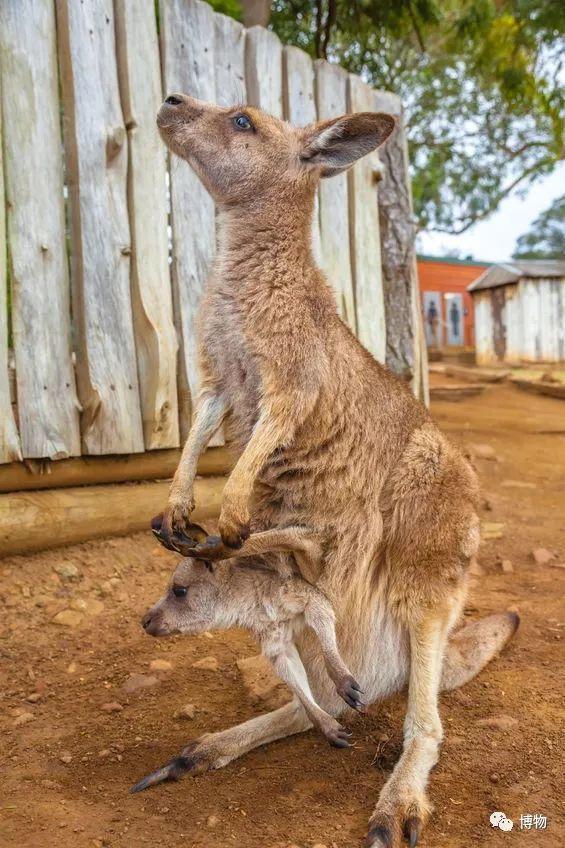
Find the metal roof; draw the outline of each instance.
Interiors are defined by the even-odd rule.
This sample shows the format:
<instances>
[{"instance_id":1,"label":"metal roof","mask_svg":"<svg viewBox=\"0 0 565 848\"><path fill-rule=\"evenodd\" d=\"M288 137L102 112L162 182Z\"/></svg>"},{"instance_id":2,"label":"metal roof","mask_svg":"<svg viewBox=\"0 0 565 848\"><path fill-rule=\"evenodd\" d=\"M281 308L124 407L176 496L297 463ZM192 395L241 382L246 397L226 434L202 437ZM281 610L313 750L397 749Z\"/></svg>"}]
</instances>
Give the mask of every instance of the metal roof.
<instances>
[{"instance_id":1,"label":"metal roof","mask_svg":"<svg viewBox=\"0 0 565 848\"><path fill-rule=\"evenodd\" d=\"M519 260L496 264L491 266L471 284L466 288L470 292L492 288L518 282L521 278L565 278L565 260L552 260Z\"/></svg>"}]
</instances>

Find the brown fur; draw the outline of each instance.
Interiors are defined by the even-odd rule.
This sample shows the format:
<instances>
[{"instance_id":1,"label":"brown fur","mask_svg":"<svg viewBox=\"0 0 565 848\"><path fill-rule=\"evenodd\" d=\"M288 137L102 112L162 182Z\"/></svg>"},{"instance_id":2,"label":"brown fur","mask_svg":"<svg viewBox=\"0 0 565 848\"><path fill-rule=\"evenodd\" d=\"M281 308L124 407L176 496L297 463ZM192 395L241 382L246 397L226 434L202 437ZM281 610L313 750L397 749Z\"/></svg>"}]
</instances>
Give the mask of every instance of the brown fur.
<instances>
[{"instance_id":1,"label":"brown fur","mask_svg":"<svg viewBox=\"0 0 565 848\"><path fill-rule=\"evenodd\" d=\"M225 109L178 94L160 110L158 122L165 143L193 167L219 206L221 226L219 252L199 311L202 390L193 426L173 483L164 522L165 534L186 527L193 504L192 489L198 455L223 418L240 456L226 486L219 525L224 544L237 549L249 533L295 524L309 526L325 543L318 584L335 608L341 649L370 701L409 685L404 752L380 796L372 818L368 845L398 847L401 831L418 832L430 809L425 794L428 772L437 760L441 731L437 703L448 636L464 603L466 565L478 546L477 481L469 464L436 428L424 406L413 397L407 385L374 360L339 319L328 283L312 259L310 237L314 193L319 179L342 171L385 140L395 124L389 116L363 113L298 130L255 109ZM259 743L305 729L295 705L202 744L199 749L208 762L212 745L215 768ZM340 711L313 640L305 632L298 646L317 700L334 716ZM477 671L502 645L491 637L475 658ZM239 130L233 120L244 113L254 128ZM504 640L514 631L509 621L505 621ZM462 659L460 679L470 676ZM456 662L450 673L451 684L457 679Z\"/></svg>"}]
</instances>

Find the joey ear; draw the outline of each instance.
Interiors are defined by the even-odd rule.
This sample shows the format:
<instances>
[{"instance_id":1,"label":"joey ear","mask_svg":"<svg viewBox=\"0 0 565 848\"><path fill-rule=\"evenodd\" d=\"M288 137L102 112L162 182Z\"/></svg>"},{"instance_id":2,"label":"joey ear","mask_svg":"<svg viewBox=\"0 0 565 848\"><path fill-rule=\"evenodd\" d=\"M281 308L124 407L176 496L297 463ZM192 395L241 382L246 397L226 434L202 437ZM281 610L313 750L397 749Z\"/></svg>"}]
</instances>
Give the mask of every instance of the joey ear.
<instances>
[{"instance_id":1,"label":"joey ear","mask_svg":"<svg viewBox=\"0 0 565 848\"><path fill-rule=\"evenodd\" d=\"M208 560L203 560L202 562L208 571L213 574L215 570L215 564Z\"/></svg>"},{"instance_id":2,"label":"joey ear","mask_svg":"<svg viewBox=\"0 0 565 848\"><path fill-rule=\"evenodd\" d=\"M200 525L193 523L189 523L187 526L187 535L193 540L200 544L204 542L208 537L208 533Z\"/></svg>"},{"instance_id":3,"label":"joey ear","mask_svg":"<svg viewBox=\"0 0 565 848\"><path fill-rule=\"evenodd\" d=\"M300 157L304 164L321 168L321 177L327 177L336 175L347 169L359 159L382 145L392 133L396 123L393 117L384 113L360 112L317 123L305 131L304 142Z\"/></svg>"}]
</instances>

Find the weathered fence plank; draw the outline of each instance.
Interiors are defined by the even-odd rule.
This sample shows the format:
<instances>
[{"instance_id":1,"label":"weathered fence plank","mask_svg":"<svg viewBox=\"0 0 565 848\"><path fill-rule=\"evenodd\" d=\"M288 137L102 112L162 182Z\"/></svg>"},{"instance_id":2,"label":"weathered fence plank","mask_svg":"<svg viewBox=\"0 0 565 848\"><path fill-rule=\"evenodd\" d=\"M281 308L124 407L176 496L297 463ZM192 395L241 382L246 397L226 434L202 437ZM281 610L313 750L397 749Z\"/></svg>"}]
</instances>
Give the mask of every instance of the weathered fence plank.
<instances>
[{"instance_id":1,"label":"weathered fence plank","mask_svg":"<svg viewBox=\"0 0 565 848\"><path fill-rule=\"evenodd\" d=\"M303 51L293 46L286 46L283 53L283 73L284 115L287 120L298 126L305 126L317 120L314 67L312 59ZM321 265L322 259L318 193L316 193L312 229L312 246L314 258Z\"/></svg>"},{"instance_id":2,"label":"weathered fence plank","mask_svg":"<svg viewBox=\"0 0 565 848\"><path fill-rule=\"evenodd\" d=\"M12 408L10 389L8 355L8 303L7 280L7 251L3 162L3 157L1 107L0 109L0 463L6 463L22 459L21 448Z\"/></svg>"},{"instance_id":3,"label":"weathered fence plank","mask_svg":"<svg viewBox=\"0 0 565 848\"><path fill-rule=\"evenodd\" d=\"M374 153L364 157L348 172L349 188L349 204L352 270L354 283L357 334L360 341L378 361L384 362L386 353L386 332L381 263L381 251L379 235L379 210L377 200L378 155ZM349 75L348 111L353 112L373 111L373 90L357 76Z\"/></svg>"},{"instance_id":4,"label":"weathered fence plank","mask_svg":"<svg viewBox=\"0 0 565 848\"><path fill-rule=\"evenodd\" d=\"M320 223L323 267L335 292L340 315L355 333L356 327L355 310L349 241L348 189L346 173L322 180L320 186ZM319 60L315 62L317 110L320 121L347 113L347 73L337 65Z\"/></svg>"},{"instance_id":5,"label":"weathered fence plank","mask_svg":"<svg viewBox=\"0 0 565 848\"><path fill-rule=\"evenodd\" d=\"M379 153L384 167L382 177L378 187L378 197L387 348L386 353L386 362L392 370L411 380L414 393L425 402L429 402L427 355L421 315L415 247L415 229L408 164L408 150L401 102L399 96L383 91L373 91L373 109L394 115L397 120L397 128Z\"/></svg>"},{"instance_id":6,"label":"weathered fence plank","mask_svg":"<svg viewBox=\"0 0 565 848\"><path fill-rule=\"evenodd\" d=\"M246 100L245 61L245 28L232 18L222 14L214 14L215 37L215 99L218 105L229 107L239 103L244 104Z\"/></svg>"},{"instance_id":7,"label":"weathered fence plank","mask_svg":"<svg viewBox=\"0 0 565 848\"><path fill-rule=\"evenodd\" d=\"M23 456L61 458L80 454L78 405L71 357L69 287L65 241L65 228L54 9L50 3L38 3L31 0L9 0L0 5L0 75L2 79L2 101L8 234L11 274L12 316L16 370L19 424ZM6 302L3 297L1 307L4 312Z\"/></svg>"},{"instance_id":8,"label":"weathered fence plank","mask_svg":"<svg viewBox=\"0 0 565 848\"><path fill-rule=\"evenodd\" d=\"M268 113L278 118L283 118L282 49L281 43L275 33L257 26L249 29L246 34L246 76L247 98L250 104L259 107Z\"/></svg>"},{"instance_id":9,"label":"weathered fence plank","mask_svg":"<svg viewBox=\"0 0 565 848\"><path fill-rule=\"evenodd\" d=\"M77 373L80 399L84 409L81 421L83 452L93 454L138 452L144 449L130 293L130 236L127 205L127 142L120 102L115 50L114 16L111 0L89 0L80 4L70 0L57 0L65 133L72 218L72 257L73 314L78 331L77 348Z\"/></svg>"},{"instance_id":10,"label":"weathered fence plank","mask_svg":"<svg viewBox=\"0 0 565 848\"><path fill-rule=\"evenodd\" d=\"M197 353L195 321L201 295L215 251L215 213L213 201L188 164L176 156L170 156L170 175L173 251L172 275L175 316L180 344L179 369L179 407L182 439L189 432L191 415L191 398L196 396L198 388ZM198 0L160 0L160 14L165 92L185 92L199 99L210 101L215 99L214 53L214 14L210 6Z\"/></svg>"},{"instance_id":11,"label":"weathered fence plank","mask_svg":"<svg viewBox=\"0 0 565 848\"><path fill-rule=\"evenodd\" d=\"M166 150L159 136L155 121L156 111L162 99L159 47L154 5L140 0L115 0L118 65L122 105L129 144L128 199L132 246L131 270L133 314L144 437L146 449L173 447L179 444L178 410L176 381L177 343L173 318L172 297L168 259L168 245L166 193Z\"/></svg>"}]
</instances>

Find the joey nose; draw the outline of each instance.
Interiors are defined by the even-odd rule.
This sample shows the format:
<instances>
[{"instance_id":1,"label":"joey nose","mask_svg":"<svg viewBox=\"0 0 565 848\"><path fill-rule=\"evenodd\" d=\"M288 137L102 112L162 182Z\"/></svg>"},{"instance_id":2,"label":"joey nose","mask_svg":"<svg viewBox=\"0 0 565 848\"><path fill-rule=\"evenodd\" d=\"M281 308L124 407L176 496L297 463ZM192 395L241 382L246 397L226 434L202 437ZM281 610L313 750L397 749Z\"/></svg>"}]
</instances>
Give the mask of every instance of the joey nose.
<instances>
[{"instance_id":1,"label":"joey nose","mask_svg":"<svg viewBox=\"0 0 565 848\"><path fill-rule=\"evenodd\" d=\"M141 623L144 630L148 629L153 619L153 616L151 611L147 611L143 616L141 620Z\"/></svg>"},{"instance_id":2,"label":"joey nose","mask_svg":"<svg viewBox=\"0 0 565 848\"><path fill-rule=\"evenodd\" d=\"M165 103L171 106L177 106L182 104L182 98L178 95L174 94L171 94L165 99Z\"/></svg>"}]
</instances>

